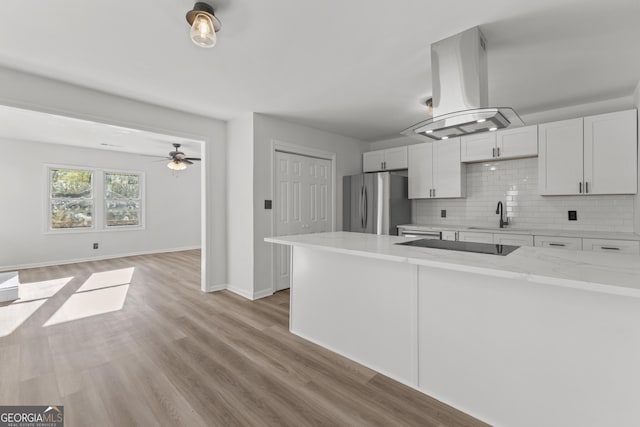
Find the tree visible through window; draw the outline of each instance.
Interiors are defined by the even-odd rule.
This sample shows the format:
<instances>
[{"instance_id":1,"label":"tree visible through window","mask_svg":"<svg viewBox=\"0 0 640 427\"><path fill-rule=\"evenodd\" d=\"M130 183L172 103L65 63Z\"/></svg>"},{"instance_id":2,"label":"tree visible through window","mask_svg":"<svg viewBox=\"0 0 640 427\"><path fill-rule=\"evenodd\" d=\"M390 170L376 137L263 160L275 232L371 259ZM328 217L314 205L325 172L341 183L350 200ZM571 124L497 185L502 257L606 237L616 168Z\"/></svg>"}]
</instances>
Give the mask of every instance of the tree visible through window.
<instances>
[{"instance_id":1,"label":"tree visible through window","mask_svg":"<svg viewBox=\"0 0 640 427\"><path fill-rule=\"evenodd\" d=\"M138 174L105 172L105 192L104 196L105 202L106 227L128 226L140 226L141 210L140 176Z\"/></svg>"},{"instance_id":2,"label":"tree visible through window","mask_svg":"<svg viewBox=\"0 0 640 427\"><path fill-rule=\"evenodd\" d=\"M93 227L93 212L94 204L92 187L93 175L92 171L65 169L50 169L50 186L49 190L50 198L50 229L80 228L89 228Z\"/></svg>"}]
</instances>

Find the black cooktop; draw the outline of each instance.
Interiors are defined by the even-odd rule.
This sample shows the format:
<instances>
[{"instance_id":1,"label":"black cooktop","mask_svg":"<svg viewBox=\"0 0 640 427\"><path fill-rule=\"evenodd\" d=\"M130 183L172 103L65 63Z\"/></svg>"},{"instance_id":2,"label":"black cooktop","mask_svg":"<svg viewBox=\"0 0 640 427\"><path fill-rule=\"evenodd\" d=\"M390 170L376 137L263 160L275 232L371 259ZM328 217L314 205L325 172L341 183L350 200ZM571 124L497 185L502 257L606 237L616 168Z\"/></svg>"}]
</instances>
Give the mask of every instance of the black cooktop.
<instances>
[{"instance_id":1,"label":"black cooktop","mask_svg":"<svg viewBox=\"0 0 640 427\"><path fill-rule=\"evenodd\" d=\"M519 246L469 242L452 241L432 239L420 239L396 244L401 245L439 249L467 252L504 256L509 254L519 248Z\"/></svg>"}]
</instances>

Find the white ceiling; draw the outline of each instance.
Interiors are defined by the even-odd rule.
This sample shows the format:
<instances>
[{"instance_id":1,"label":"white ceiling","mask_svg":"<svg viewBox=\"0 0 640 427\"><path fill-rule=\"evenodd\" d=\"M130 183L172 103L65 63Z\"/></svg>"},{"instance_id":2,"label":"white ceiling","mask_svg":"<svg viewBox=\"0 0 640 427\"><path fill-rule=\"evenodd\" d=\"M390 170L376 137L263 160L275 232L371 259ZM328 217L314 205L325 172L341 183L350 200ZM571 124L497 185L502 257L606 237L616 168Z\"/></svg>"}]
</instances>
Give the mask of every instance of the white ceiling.
<instances>
[{"instance_id":1,"label":"white ceiling","mask_svg":"<svg viewBox=\"0 0 640 427\"><path fill-rule=\"evenodd\" d=\"M429 44L479 24L488 41L490 104L515 107L521 114L630 94L640 79L640 1L636 0L393 0L306 1L294 0L211 0L223 25L215 48L206 50L191 44L184 15L195 3L189 0L113 0L107 1L65 0L3 0L0 5L0 64L157 104L224 119L246 111L271 114L308 125L367 140L397 135L399 131L426 117L420 103L431 93Z\"/></svg>"},{"instance_id":2,"label":"white ceiling","mask_svg":"<svg viewBox=\"0 0 640 427\"><path fill-rule=\"evenodd\" d=\"M72 146L162 157L174 150L173 143L181 143L180 150L190 157L200 157L201 142L197 141L160 134L60 116L28 110L24 110L0 105L0 138L11 140L43 142Z\"/></svg>"}]
</instances>

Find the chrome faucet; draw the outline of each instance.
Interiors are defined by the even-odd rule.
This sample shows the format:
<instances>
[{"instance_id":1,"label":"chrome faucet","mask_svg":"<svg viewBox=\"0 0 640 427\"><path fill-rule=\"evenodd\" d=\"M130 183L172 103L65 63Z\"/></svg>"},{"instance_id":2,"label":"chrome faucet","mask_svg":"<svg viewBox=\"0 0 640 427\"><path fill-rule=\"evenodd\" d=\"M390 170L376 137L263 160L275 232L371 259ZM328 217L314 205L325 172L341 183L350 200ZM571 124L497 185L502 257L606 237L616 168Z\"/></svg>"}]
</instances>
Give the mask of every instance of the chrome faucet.
<instances>
[{"instance_id":1,"label":"chrome faucet","mask_svg":"<svg viewBox=\"0 0 640 427\"><path fill-rule=\"evenodd\" d=\"M500 200L497 205L496 214L500 214L500 220L499 225L501 229L510 224L509 223L508 218L504 219L504 209L503 204Z\"/></svg>"}]
</instances>

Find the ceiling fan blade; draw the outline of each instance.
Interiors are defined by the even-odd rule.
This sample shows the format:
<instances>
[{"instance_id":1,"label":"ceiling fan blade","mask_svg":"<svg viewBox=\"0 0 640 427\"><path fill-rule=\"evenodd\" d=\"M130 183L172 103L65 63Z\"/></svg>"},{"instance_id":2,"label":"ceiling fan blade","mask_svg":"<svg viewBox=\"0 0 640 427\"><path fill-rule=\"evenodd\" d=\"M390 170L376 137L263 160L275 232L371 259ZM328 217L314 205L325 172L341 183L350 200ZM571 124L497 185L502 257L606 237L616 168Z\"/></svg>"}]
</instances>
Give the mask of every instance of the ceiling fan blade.
<instances>
[{"instance_id":1,"label":"ceiling fan blade","mask_svg":"<svg viewBox=\"0 0 640 427\"><path fill-rule=\"evenodd\" d=\"M185 159L185 160L196 161L201 161L201 158L196 158L188 157L186 158Z\"/></svg>"},{"instance_id":2,"label":"ceiling fan blade","mask_svg":"<svg viewBox=\"0 0 640 427\"><path fill-rule=\"evenodd\" d=\"M194 163L186 159L185 159L180 160L184 163L191 164L192 164Z\"/></svg>"}]
</instances>

